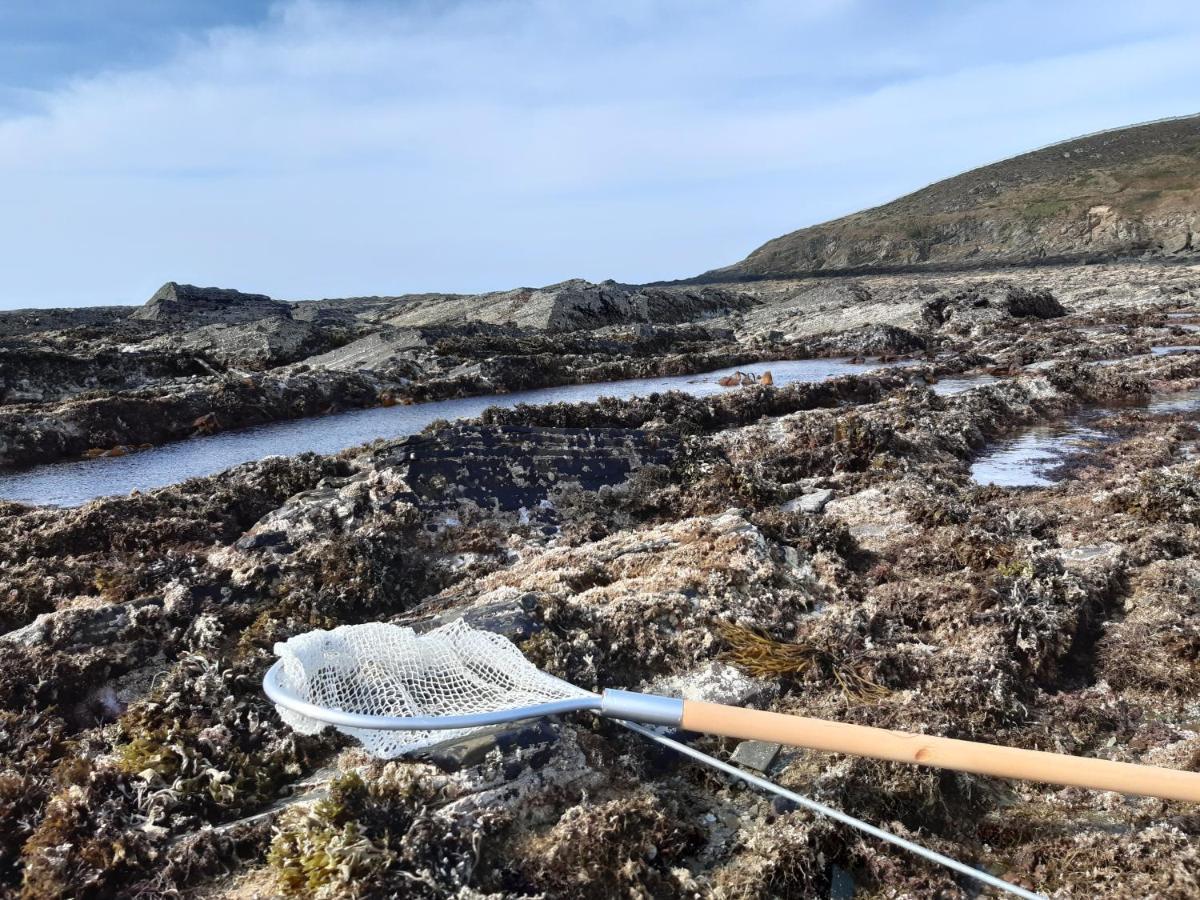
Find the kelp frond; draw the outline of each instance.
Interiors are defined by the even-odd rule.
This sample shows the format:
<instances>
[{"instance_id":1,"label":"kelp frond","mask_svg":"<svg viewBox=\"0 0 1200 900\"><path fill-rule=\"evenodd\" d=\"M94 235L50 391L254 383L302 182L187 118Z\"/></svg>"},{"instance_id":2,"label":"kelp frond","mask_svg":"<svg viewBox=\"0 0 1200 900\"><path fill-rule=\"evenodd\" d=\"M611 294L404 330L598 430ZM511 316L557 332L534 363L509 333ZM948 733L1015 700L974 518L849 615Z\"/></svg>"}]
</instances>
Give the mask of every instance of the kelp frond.
<instances>
[{"instance_id":1,"label":"kelp frond","mask_svg":"<svg viewBox=\"0 0 1200 900\"><path fill-rule=\"evenodd\" d=\"M716 625L728 647L718 657L756 677L773 678L788 676L800 676L815 670L836 681L845 695L861 702L877 700L887 695L890 691L864 674L862 665L849 660L840 659L830 651L803 643L789 643L778 641L759 631L735 624L721 622Z\"/></svg>"}]
</instances>

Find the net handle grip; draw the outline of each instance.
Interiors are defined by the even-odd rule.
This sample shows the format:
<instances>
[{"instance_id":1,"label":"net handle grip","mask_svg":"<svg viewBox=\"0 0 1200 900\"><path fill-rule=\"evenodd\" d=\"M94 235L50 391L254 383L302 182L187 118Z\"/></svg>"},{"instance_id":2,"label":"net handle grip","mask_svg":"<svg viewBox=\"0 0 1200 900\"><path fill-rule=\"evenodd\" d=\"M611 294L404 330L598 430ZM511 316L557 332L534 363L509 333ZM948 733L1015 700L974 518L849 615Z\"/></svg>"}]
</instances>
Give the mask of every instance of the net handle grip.
<instances>
[{"instance_id":1,"label":"net handle grip","mask_svg":"<svg viewBox=\"0 0 1200 900\"><path fill-rule=\"evenodd\" d=\"M741 739L768 741L828 752L836 752L978 774L1200 803L1200 773L974 742L688 700L682 703L681 725L686 730Z\"/></svg>"}]
</instances>

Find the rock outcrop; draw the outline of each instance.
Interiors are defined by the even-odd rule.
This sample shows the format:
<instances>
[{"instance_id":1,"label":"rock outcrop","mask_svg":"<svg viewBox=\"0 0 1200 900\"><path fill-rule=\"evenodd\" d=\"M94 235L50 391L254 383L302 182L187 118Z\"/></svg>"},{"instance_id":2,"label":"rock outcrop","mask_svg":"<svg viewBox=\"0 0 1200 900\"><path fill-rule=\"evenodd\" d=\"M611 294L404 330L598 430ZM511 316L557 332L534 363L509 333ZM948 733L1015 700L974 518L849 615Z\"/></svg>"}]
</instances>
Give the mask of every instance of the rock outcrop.
<instances>
[{"instance_id":1,"label":"rock outcrop","mask_svg":"<svg viewBox=\"0 0 1200 900\"><path fill-rule=\"evenodd\" d=\"M415 304L389 319L391 324L401 326L427 325L471 321L531 328L553 332L572 331L633 322L667 324L704 320L754 307L756 301L744 292L717 288L671 288L631 286L608 281L597 284L577 279L537 289L525 288L466 298L443 299Z\"/></svg>"},{"instance_id":2,"label":"rock outcrop","mask_svg":"<svg viewBox=\"0 0 1200 900\"><path fill-rule=\"evenodd\" d=\"M40 404L58 401L88 393L99 395L109 392L134 390L162 381L212 374L212 369L199 355L166 347L158 350L144 349L123 353L114 348L91 352L68 352L48 347L0 347L0 407L15 404Z\"/></svg>"},{"instance_id":3,"label":"rock outcrop","mask_svg":"<svg viewBox=\"0 0 1200 900\"><path fill-rule=\"evenodd\" d=\"M231 324L210 324L178 334L166 334L140 345L148 349L200 356L221 368L263 370L305 360L349 339L355 332L354 327L338 327L337 323L324 328L310 322L296 321L281 315L269 316Z\"/></svg>"},{"instance_id":4,"label":"rock outcrop","mask_svg":"<svg viewBox=\"0 0 1200 900\"><path fill-rule=\"evenodd\" d=\"M389 465L408 486L417 506L452 509L465 501L487 510L534 512L552 510L551 494L566 489L593 491L625 482L633 471L647 465L666 465L673 460L677 442L672 435L654 435L638 429L604 428L562 428L460 425L403 440L375 459L377 465Z\"/></svg>"},{"instance_id":5,"label":"rock outcrop","mask_svg":"<svg viewBox=\"0 0 1200 900\"><path fill-rule=\"evenodd\" d=\"M52 309L24 309L0 311L0 340L31 334L81 328L115 328L129 318L136 308L127 306L98 306L94 307Z\"/></svg>"},{"instance_id":6,"label":"rock outcrop","mask_svg":"<svg viewBox=\"0 0 1200 900\"><path fill-rule=\"evenodd\" d=\"M960 333L968 333L971 329L1011 319L1031 318L1044 319L1058 318L1067 315L1067 310L1050 291L1043 289L1028 289L1010 282L999 281L965 286L964 290L936 297L925 305L924 316L931 327L953 330Z\"/></svg>"},{"instance_id":7,"label":"rock outcrop","mask_svg":"<svg viewBox=\"0 0 1200 900\"><path fill-rule=\"evenodd\" d=\"M265 295L244 293L236 290L211 287L203 287L167 282L144 305L131 315L135 319L160 322L184 323L192 325L246 323L273 316L290 317L290 306Z\"/></svg>"}]
</instances>

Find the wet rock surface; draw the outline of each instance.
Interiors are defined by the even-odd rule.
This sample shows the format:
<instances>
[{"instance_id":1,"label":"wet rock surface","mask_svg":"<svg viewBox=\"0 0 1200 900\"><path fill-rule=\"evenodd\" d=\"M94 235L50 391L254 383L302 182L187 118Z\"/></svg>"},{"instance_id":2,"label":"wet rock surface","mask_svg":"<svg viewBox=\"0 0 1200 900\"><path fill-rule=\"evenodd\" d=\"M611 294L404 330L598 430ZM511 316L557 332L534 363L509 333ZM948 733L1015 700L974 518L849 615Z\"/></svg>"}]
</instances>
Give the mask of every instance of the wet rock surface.
<instances>
[{"instance_id":1,"label":"wet rock surface","mask_svg":"<svg viewBox=\"0 0 1200 900\"><path fill-rule=\"evenodd\" d=\"M1184 394L1200 386L1200 354L1153 355L1149 347L1187 343L1180 313L1200 310L1200 276L1183 268L1096 267L980 278L891 277L829 288L806 320L792 301L814 285L763 284L755 305L707 320L550 333L510 324L395 325L396 302L386 298L290 305L283 321L329 322L347 342L323 350L328 367L303 373L295 362L235 377L206 355L236 398L243 378L313 397L335 376L362 385L434 391L433 365L449 379L517 378L555 354L609 366L683 366L714 352L769 355L852 345L916 357L894 370L779 388L757 385L702 398L675 394L584 404L492 409L480 419L322 457L267 458L206 479L63 510L0 504L0 891L17 896L774 897L778 896L973 896L973 888L915 858L707 773L612 723L580 717L498 731L409 760L376 762L332 732L304 738L287 729L260 691L274 642L309 629L388 620L425 628L458 618L511 637L539 667L584 687L647 690L886 727L1195 770L1200 768L1200 420L1187 408L1131 402ZM1188 805L985 778L688 735L701 750L761 767L781 784L1053 897L1195 896L1200 824ZM1106 436L1051 486L1016 489L976 485L970 464L991 441L1091 405L1110 410L1091 424ZM974 387L939 395L937 380L992 373ZM163 337L153 322L119 326L150 341Z\"/></svg>"},{"instance_id":2,"label":"wet rock surface","mask_svg":"<svg viewBox=\"0 0 1200 900\"><path fill-rule=\"evenodd\" d=\"M566 429L505 426L483 427L458 426L402 441L376 460L376 465L393 467L409 486L419 505L455 508L461 501L497 511L535 510L548 504L550 493L569 488L591 492L624 483L633 471L647 465L667 465L674 457L676 442L670 435L656 436L642 430L594 428Z\"/></svg>"}]
</instances>

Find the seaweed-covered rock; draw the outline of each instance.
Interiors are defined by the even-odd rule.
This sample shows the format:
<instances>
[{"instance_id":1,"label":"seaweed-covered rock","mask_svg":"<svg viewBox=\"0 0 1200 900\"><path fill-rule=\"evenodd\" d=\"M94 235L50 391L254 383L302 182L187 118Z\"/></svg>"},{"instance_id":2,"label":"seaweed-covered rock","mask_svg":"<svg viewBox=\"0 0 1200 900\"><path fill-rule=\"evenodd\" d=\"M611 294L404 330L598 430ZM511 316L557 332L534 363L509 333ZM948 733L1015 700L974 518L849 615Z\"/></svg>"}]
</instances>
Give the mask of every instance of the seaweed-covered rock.
<instances>
[{"instance_id":1,"label":"seaweed-covered rock","mask_svg":"<svg viewBox=\"0 0 1200 900\"><path fill-rule=\"evenodd\" d=\"M300 321L323 341L363 338L305 372L304 361L246 376L253 347L207 363L219 374L187 376L189 397L222 399L213 428L276 412L275 401L377 403L628 373L671 372L848 348L861 339L923 352L902 368L805 385L747 387L704 398L667 394L585 404L495 407L480 418L329 457L272 458L169 488L57 510L0 503L0 894L39 896L520 896L821 896L852 880L856 896L971 896L973 887L940 868L702 769L614 723L580 714L490 731L410 760L372 761L336 731L297 737L260 692L274 643L306 630L388 620L424 629L457 618L510 637L536 665L587 688L626 687L870 725L1185 769L1197 768L1197 426L1191 392L1200 386L1200 357L1146 353L1167 333L1164 312L1200 300L1187 268L1100 267L751 286L757 302L695 323L625 322L554 333L524 324L428 320L445 297L318 300L262 327L285 338ZM782 748L769 770L783 785L1052 896L1193 896L1197 824L1185 805ZM1096 435L1052 486L1009 489L973 484L970 461L989 441L1090 405L1110 407L1089 419ZM117 316L0 321L16 354L98 354L162 338L165 324ZM80 368L63 404L12 404L9 439L53 411L66 433L81 422L70 403L95 403L96 429L162 418L180 383L148 372L149 386L82 399ZM730 759L737 741L682 734L701 751ZM254 325L201 325L202 336L256 333ZM958 298L940 324L921 317L937 299ZM1046 319L1045 289L1072 311ZM58 438L17 438L51 453ZM938 393L945 376L964 379L960 391Z\"/></svg>"}]
</instances>

